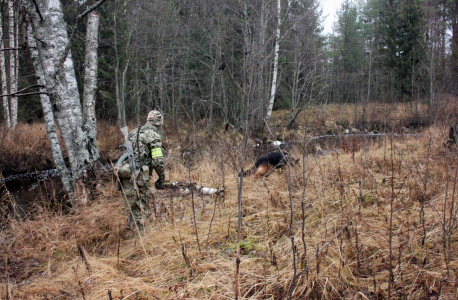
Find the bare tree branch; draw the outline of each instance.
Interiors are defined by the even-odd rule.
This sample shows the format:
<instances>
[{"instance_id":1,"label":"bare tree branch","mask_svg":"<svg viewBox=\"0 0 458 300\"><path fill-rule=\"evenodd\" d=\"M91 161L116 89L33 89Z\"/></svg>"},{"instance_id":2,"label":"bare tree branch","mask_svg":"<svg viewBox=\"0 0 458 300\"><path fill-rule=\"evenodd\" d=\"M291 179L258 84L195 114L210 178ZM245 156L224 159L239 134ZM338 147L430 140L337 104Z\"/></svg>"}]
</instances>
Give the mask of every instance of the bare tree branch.
<instances>
[{"instance_id":1,"label":"bare tree branch","mask_svg":"<svg viewBox=\"0 0 458 300\"><path fill-rule=\"evenodd\" d=\"M42 85L36 84L38 85L32 85L23 89L20 90L14 93L2 95L0 95L0 97L17 96L22 96L38 94L49 94L46 92L33 92L21 94L23 92L29 89L34 88L46 88Z\"/></svg>"},{"instance_id":2,"label":"bare tree branch","mask_svg":"<svg viewBox=\"0 0 458 300\"><path fill-rule=\"evenodd\" d=\"M20 50L23 48L7 48L3 49L0 49L0 51L13 51Z\"/></svg>"},{"instance_id":3,"label":"bare tree branch","mask_svg":"<svg viewBox=\"0 0 458 300\"><path fill-rule=\"evenodd\" d=\"M87 9L82 13L78 16L75 24L73 28L67 45L63 53L62 57L61 57L57 66L56 75L59 73L67 57L70 50L72 44L75 38L77 30L77 28L82 19L91 12L100 6L108 0L100 0Z\"/></svg>"},{"instance_id":4,"label":"bare tree branch","mask_svg":"<svg viewBox=\"0 0 458 300\"><path fill-rule=\"evenodd\" d=\"M21 96L27 96L31 95L42 94L49 95L48 92L31 92L29 93L20 94L16 94L14 95L18 97Z\"/></svg>"}]
</instances>

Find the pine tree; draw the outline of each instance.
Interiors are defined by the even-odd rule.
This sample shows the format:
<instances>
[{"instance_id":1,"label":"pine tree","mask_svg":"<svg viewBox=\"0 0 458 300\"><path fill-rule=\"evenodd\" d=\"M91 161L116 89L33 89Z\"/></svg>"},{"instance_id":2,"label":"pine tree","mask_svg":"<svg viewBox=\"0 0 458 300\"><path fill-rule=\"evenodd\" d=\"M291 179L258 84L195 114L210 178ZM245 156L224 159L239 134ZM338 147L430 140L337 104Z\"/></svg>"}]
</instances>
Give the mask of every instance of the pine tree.
<instances>
[{"instance_id":1,"label":"pine tree","mask_svg":"<svg viewBox=\"0 0 458 300\"><path fill-rule=\"evenodd\" d=\"M380 36L379 50L383 56L382 64L387 74L392 74L396 89L401 99L407 96L411 98L412 84L412 77L413 67L425 58L425 15L422 6L422 0L385 0L381 2L377 30Z\"/></svg>"}]
</instances>

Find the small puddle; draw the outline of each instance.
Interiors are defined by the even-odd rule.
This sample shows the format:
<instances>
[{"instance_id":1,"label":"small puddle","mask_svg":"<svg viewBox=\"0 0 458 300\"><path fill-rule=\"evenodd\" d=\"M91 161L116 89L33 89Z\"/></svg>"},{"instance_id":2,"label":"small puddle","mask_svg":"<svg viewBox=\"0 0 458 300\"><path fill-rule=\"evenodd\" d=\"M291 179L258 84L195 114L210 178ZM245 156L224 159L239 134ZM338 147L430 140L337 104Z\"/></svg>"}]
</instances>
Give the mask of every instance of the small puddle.
<instances>
[{"instance_id":1,"label":"small puddle","mask_svg":"<svg viewBox=\"0 0 458 300\"><path fill-rule=\"evenodd\" d=\"M1 193L0 206L0 214L10 213L15 216L19 216L24 217L29 210L35 205L50 205L52 201L55 204L62 199L65 193L63 192L64 188L57 169L48 170L31 173L11 175L0 180L0 189ZM112 171L112 164L107 164L100 166L101 173L107 173Z\"/></svg>"},{"instance_id":2,"label":"small puddle","mask_svg":"<svg viewBox=\"0 0 458 300\"><path fill-rule=\"evenodd\" d=\"M43 201L52 197L56 198L56 194L63 190L63 185L58 174L57 168L38 172L13 175L4 178L0 181L2 194L2 198L0 202L2 211L7 211L15 215L24 216L29 207L34 205L39 201Z\"/></svg>"}]
</instances>

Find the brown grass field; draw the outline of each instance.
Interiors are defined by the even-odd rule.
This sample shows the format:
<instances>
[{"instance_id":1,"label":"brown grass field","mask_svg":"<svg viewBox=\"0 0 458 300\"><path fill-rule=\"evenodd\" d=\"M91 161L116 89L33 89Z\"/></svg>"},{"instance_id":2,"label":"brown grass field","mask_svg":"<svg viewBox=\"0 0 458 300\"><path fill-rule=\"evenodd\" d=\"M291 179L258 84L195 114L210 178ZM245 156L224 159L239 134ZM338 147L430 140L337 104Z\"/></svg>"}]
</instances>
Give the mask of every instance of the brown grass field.
<instances>
[{"instance_id":1,"label":"brown grass field","mask_svg":"<svg viewBox=\"0 0 458 300\"><path fill-rule=\"evenodd\" d=\"M363 139L321 156L301 151L311 136L304 136L305 128L312 128L312 134L325 133L331 129L342 131L342 121L353 123L354 106L329 106L326 114L313 109L303 114L294 130L286 132L281 125L287 123L286 112L275 112L272 138L293 136L300 140L291 152L300 161L293 166L276 171L256 181L252 176L244 177L242 193L242 222L240 248L241 257L239 299L385 299L393 299L457 299L458 249L456 182L458 178L458 148L444 146L448 137L448 127L456 122L457 99L448 99L438 111L436 123L421 129L408 128L414 119L412 105L385 106L371 106L368 110L371 122L385 126L398 133L419 132L419 136L405 135L385 135L377 139ZM179 131L166 128L166 177L171 181L193 181L204 186L226 189L221 196L182 195L152 190L154 210L144 233L125 231L125 211L120 192L115 191L109 175L97 187L98 195L89 205L73 208L70 213L62 213L58 205L35 206L29 219L8 218L0 234L0 299L234 299L238 223L237 200L243 137L240 133L217 131L210 140L198 124ZM104 134L99 146L106 159L113 159L119 154L112 149L122 140L114 125L102 124ZM22 140L15 149L28 148L45 154L46 144L43 140L30 147L30 142ZM247 168L251 167L256 156L249 145ZM20 125L26 131L42 130L39 125ZM419 110L424 118L426 110L422 105Z\"/></svg>"}]
</instances>

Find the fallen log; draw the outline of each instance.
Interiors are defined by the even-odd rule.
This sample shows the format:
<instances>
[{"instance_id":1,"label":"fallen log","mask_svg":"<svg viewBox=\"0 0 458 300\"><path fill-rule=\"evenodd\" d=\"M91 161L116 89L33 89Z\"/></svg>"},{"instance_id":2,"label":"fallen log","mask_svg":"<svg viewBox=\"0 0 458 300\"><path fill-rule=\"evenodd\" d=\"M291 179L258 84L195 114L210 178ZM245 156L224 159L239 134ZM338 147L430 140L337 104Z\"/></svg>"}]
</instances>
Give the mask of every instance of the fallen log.
<instances>
[{"instance_id":1,"label":"fallen log","mask_svg":"<svg viewBox=\"0 0 458 300\"><path fill-rule=\"evenodd\" d=\"M165 189L173 190L185 195L191 193L191 190L196 193L198 194L205 195L210 195L219 194L223 192L224 192L224 188L222 189L211 188L202 186L195 183L183 182L169 182L164 185Z\"/></svg>"}]
</instances>

